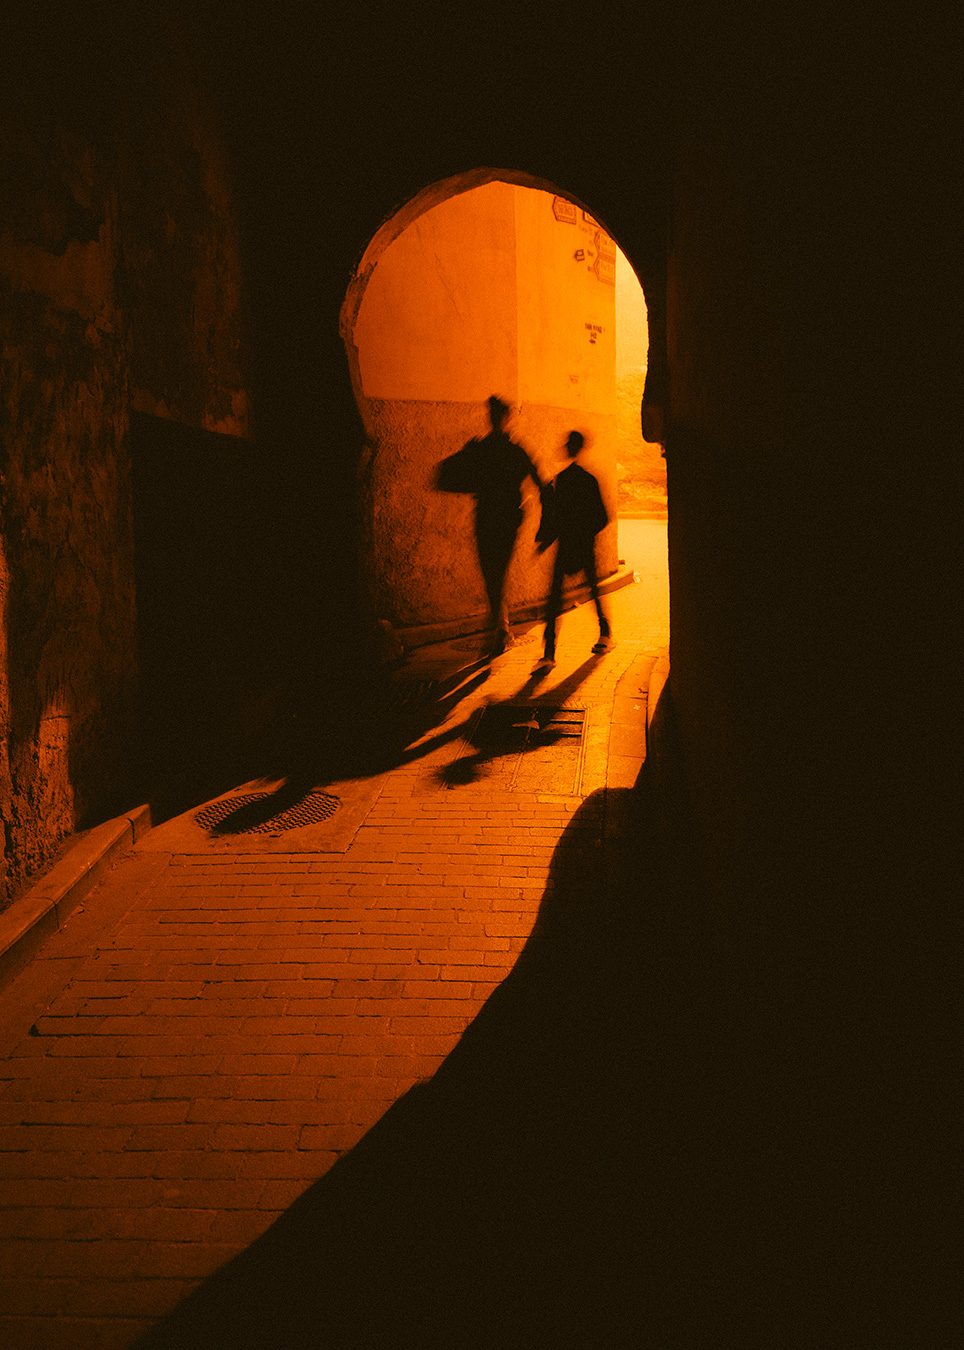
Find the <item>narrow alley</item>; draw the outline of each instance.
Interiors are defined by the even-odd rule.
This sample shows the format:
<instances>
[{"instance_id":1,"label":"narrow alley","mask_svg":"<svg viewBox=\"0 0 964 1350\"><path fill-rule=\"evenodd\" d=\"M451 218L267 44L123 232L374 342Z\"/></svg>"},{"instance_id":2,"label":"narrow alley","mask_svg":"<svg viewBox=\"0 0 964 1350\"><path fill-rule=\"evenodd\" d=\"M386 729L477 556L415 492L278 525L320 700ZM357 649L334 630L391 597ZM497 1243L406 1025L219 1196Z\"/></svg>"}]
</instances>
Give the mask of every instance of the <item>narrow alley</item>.
<instances>
[{"instance_id":1,"label":"narrow alley","mask_svg":"<svg viewBox=\"0 0 964 1350\"><path fill-rule=\"evenodd\" d=\"M430 1345L440 1326L459 1343L531 1344L530 1317L540 1316L550 1344L580 1333L563 1292L574 1269L599 1282L597 1322L619 1344L618 1264L598 1225L616 1242L618 1157L627 1106L618 1104L630 967L611 873L645 748L647 706L665 679L668 632L665 520L621 521L620 552L637 579L607 596L616 646L594 655L595 617L591 603L563 614L555 668L537 671L542 625L522 625L515 645L489 665L479 659L482 637L416 650L399 673L399 689L430 689L434 705L394 763L359 778L314 782L310 800L335 806L281 834L258 826L258 801L285 786L246 782L225 807L196 822L200 804L147 832L0 996L0 1339L9 1350L122 1350L239 1252L249 1251L148 1338L152 1346ZM296 1326L326 1318L331 1340L299 1341ZM459 1333L446 1300L468 1321ZM265 1242L248 1247L283 1215Z\"/></svg>"}]
</instances>

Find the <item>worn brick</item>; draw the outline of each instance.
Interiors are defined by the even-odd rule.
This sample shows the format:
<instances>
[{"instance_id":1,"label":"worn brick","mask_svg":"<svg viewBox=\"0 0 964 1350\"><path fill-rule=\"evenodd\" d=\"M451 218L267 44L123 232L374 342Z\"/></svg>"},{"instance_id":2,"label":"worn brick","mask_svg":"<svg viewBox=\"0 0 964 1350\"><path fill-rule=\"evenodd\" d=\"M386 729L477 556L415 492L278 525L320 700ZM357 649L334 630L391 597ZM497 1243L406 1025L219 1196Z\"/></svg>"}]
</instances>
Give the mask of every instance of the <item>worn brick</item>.
<instances>
[{"instance_id":1,"label":"worn brick","mask_svg":"<svg viewBox=\"0 0 964 1350\"><path fill-rule=\"evenodd\" d=\"M387 1077L415 1081L429 1077L436 1071L445 1055L453 1046L449 1043L436 1053L388 1055L381 1058L376 1062L375 1076L381 1078Z\"/></svg>"},{"instance_id":2,"label":"worn brick","mask_svg":"<svg viewBox=\"0 0 964 1350\"><path fill-rule=\"evenodd\" d=\"M152 1243L142 1255L136 1273L146 1277L159 1278L179 1277L192 1278L205 1278L237 1253L237 1245L225 1242L205 1243Z\"/></svg>"},{"instance_id":3,"label":"worn brick","mask_svg":"<svg viewBox=\"0 0 964 1350\"><path fill-rule=\"evenodd\" d=\"M231 1054L224 1056L219 1066L219 1072L226 1075L238 1077L259 1076L276 1076L291 1073L297 1062L297 1054L263 1054Z\"/></svg>"},{"instance_id":4,"label":"worn brick","mask_svg":"<svg viewBox=\"0 0 964 1350\"><path fill-rule=\"evenodd\" d=\"M169 1204L143 1209L114 1209L74 1210L71 1230L79 1236L100 1237L106 1234L116 1237L132 1237L155 1241L200 1241L207 1235L213 1223L216 1211L206 1207L193 1208L189 1207L172 1208Z\"/></svg>"},{"instance_id":5,"label":"worn brick","mask_svg":"<svg viewBox=\"0 0 964 1350\"><path fill-rule=\"evenodd\" d=\"M165 1181L151 1177L107 1177L89 1177L76 1180L73 1184L70 1196L70 1204L80 1208L113 1207L119 1205L129 1209L151 1207L160 1204L164 1197Z\"/></svg>"},{"instance_id":6,"label":"worn brick","mask_svg":"<svg viewBox=\"0 0 964 1350\"><path fill-rule=\"evenodd\" d=\"M122 1149L132 1133L131 1126L53 1125L48 1125L8 1126L0 1127L0 1149L23 1150L32 1149L58 1151Z\"/></svg>"},{"instance_id":7,"label":"worn brick","mask_svg":"<svg viewBox=\"0 0 964 1350\"><path fill-rule=\"evenodd\" d=\"M275 1217L263 1209L257 1208L221 1212L216 1217L209 1234L212 1243L230 1244L237 1250L243 1249L263 1233ZM276 1202L272 1200L269 1208L274 1208Z\"/></svg>"},{"instance_id":8,"label":"worn brick","mask_svg":"<svg viewBox=\"0 0 964 1350\"><path fill-rule=\"evenodd\" d=\"M310 1034L316 1031L317 1015L300 1015L294 1011L288 1014L268 1016L260 1015L246 1017L243 1024L244 1035L275 1035Z\"/></svg>"},{"instance_id":9,"label":"worn brick","mask_svg":"<svg viewBox=\"0 0 964 1350\"><path fill-rule=\"evenodd\" d=\"M373 1080L377 1058L373 1056L365 1062L365 1077L353 1077L347 1073L336 1073L330 1077L319 1077L319 1079L307 1079L315 1085L317 1091L312 1094L321 1100L344 1100L348 1099L365 1100L376 1093L383 1091L383 1083L375 1084Z\"/></svg>"},{"instance_id":10,"label":"worn brick","mask_svg":"<svg viewBox=\"0 0 964 1350\"><path fill-rule=\"evenodd\" d=\"M243 1077L223 1080L227 1086L226 1095L239 1099L249 1098L255 1100L289 1100L301 1098L309 1099L315 1095L314 1085L310 1078L301 1076L297 1072L283 1077L257 1076Z\"/></svg>"},{"instance_id":11,"label":"worn brick","mask_svg":"<svg viewBox=\"0 0 964 1350\"><path fill-rule=\"evenodd\" d=\"M266 1212L265 1218L272 1222L306 1190L311 1183L302 1178L296 1179L272 1180L266 1181L258 1207ZM319 1175L321 1171L322 1153L315 1154L319 1160ZM337 1154L329 1154L331 1163L337 1160Z\"/></svg>"},{"instance_id":12,"label":"worn brick","mask_svg":"<svg viewBox=\"0 0 964 1350\"><path fill-rule=\"evenodd\" d=\"M336 1152L347 1151L355 1145L365 1132L365 1127L359 1124L346 1124L342 1125L306 1126L302 1129L299 1147L305 1150L332 1151Z\"/></svg>"},{"instance_id":13,"label":"worn brick","mask_svg":"<svg viewBox=\"0 0 964 1350\"><path fill-rule=\"evenodd\" d=\"M421 1034L435 1034L457 1038L469 1023L471 1018L464 1005L454 1004L454 1008L461 1009L461 1015L453 1015L442 1013L437 1017L427 1015L407 1016L407 1006L403 1004L403 1015L392 1016L389 1026L390 1031L404 1037L411 1038ZM444 1004L440 1001L439 1006L444 1008Z\"/></svg>"},{"instance_id":14,"label":"worn brick","mask_svg":"<svg viewBox=\"0 0 964 1350\"><path fill-rule=\"evenodd\" d=\"M108 1269L114 1278L123 1279L134 1274L148 1249L148 1244L142 1241L117 1241L105 1237L98 1243L76 1240L23 1240L0 1243L0 1267L3 1277L16 1276L26 1279L37 1277L82 1279L102 1275Z\"/></svg>"},{"instance_id":15,"label":"worn brick","mask_svg":"<svg viewBox=\"0 0 964 1350\"><path fill-rule=\"evenodd\" d=\"M493 781L440 795L411 796L421 765L387 778L385 790L346 855L230 853L180 857L88 959L83 952L72 985L38 1016L41 1036L29 1037L0 1068L0 1117L6 1129L24 1131L0 1163L9 1180L36 1188L13 1193L4 1228L52 1250L51 1275L69 1274L95 1289L99 1269L50 1245L69 1239L92 1254L109 1239L128 1250L116 1268L148 1291L141 1303L79 1318L66 1295L78 1285L54 1289L58 1325L130 1326L148 1320L152 1284L180 1285L200 1278L253 1238L364 1134L411 1084L430 1078L526 943L542 900L552 852L578 801L501 790ZM154 1243L141 1264L130 1270L131 1254ZM598 820L585 833L587 850L600 832ZM37 1312L21 1316L56 1325ZM48 1055L55 1043L72 1049ZM88 1350L79 1339L68 1350Z\"/></svg>"},{"instance_id":16,"label":"worn brick","mask_svg":"<svg viewBox=\"0 0 964 1350\"><path fill-rule=\"evenodd\" d=\"M207 1098L198 1098L188 1104L187 1120L206 1124L223 1123L266 1124L272 1120L270 1101L261 1101Z\"/></svg>"},{"instance_id":17,"label":"worn brick","mask_svg":"<svg viewBox=\"0 0 964 1350\"><path fill-rule=\"evenodd\" d=\"M471 997L472 987L463 974L460 982L455 982L458 973L453 969L453 979L444 981L416 980L406 981L403 987L403 997L425 1000L441 999L445 1001Z\"/></svg>"},{"instance_id":18,"label":"worn brick","mask_svg":"<svg viewBox=\"0 0 964 1350\"><path fill-rule=\"evenodd\" d=\"M0 1305L7 1316L14 1315L44 1314L48 1316L62 1308L66 1299L81 1286L77 1279L26 1278L18 1276L0 1279Z\"/></svg>"},{"instance_id":19,"label":"worn brick","mask_svg":"<svg viewBox=\"0 0 964 1350\"><path fill-rule=\"evenodd\" d=\"M311 1100L277 1101L267 1104L270 1118L273 1123L298 1125L315 1124L347 1124L352 1118L352 1105L350 1101L326 1097Z\"/></svg>"},{"instance_id":20,"label":"worn brick","mask_svg":"<svg viewBox=\"0 0 964 1350\"><path fill-rule=\"evenodd\" d=\"M223 1180L237 1178L240 1172L242 1155L233 1152L195 1149L188 1149L124 1155L133 1158L144 1158L149 1175L167 1182L168 1186L164 1193L166 1203L174 1203L175 1192L178 1196L183 1191L189 1195L188 1189L179 1187L181 1182L193 1182L200 1179Z\"/></svg>"},{"instance_id":21,"label":"worn brick","mask_svg":"<svg viewBox=\"0 0 964 1350\"><path fill-rule=\"evenodd\" d=\"M76 1175L86 1155L81 1151L41 1151L25 1150L17 1152L0 1152L0 1178L17 1179L70 1178Z\"/></svg>"},{"instance_id":22,"label":"worn brick","mask_svg":"<svg viewBox=\"0 0 964 1350\"><path fill-rule=\"evenodd\" d=\"M92 1279L64 1289L59 1300L59 1308L65 1315L106 1317L143 1315L159 1318L179 1303L192 1286L184 1281L172 1279L135 1279L120 1281L109 1279Z\"/></svg>"},{"instance_id":23,"label":"worn brick","mask_svg":"<svg viewBox=\"0 0 964 1350\"><path fill-rule=\"evenodd\" d=\"M60 1178L23 1176L25 1177L0 1177L0 1208L39 1207L60 1207L68 1204L73 1181L71 1178Z\"/></svg>"},{"instance_id":24,"label":"worn brick","mask_svg":"<svg viewBox=\"0 0 964 1350\"><path fill-rule=\"evenodd\" d=\"M210 1147L217 1149L251 1150L286 1149L295 1147L298 1139L298 1127L277 1124L267 1125L243 1124L218 1124L210 1133Z\"/></svg>"},{"instance_id":25,"label":"worn brick","mask_svg":"<svg viewBox=\"0 0 964 1350\"><path fill-rule=\"evenodd\" d=\"M316 1179L326 1170L325 1161L320 1164L315 1150L298 1150L285 1151L255 1151L244 1154L241 1175L245 1178L260 1179L267 1181L296 1178L311 1181Z\"/></svg>"},{"instance_id":26,"label":"worn brick","mask_svg":"<svg viewBox=\"0 0 964 1350\"><path fill-rule=\"evenodd\" d=\"M242 1179L233 1175L227 1178L182 1178L179 1187L175 1181L171 1183L164 1203L172 1209L183 1208L195 1213L200 1207L212 1213L226 1209L248 1209L257 1207L264 1182L258 1179ZM238 1154L239 1163L245 1154Z\"/></svg>"},{"instance_id":27,"label":"worn brick","mask_svg":"<svg viewBox=\"0 0 964 1350\"><path fill-rule=\"evenodd\" d=\"M216 976L204 983L202 995L205 1000L228 1000L234 1003L242 1003L246 1005L251 1001L264 996L267 989L267 981L263 973L259 980L246 981L240 988L232 972L230 977L221 978L221 971ZM215 1011L223 1011L219 1008Z\"/></svg>"},{"instance_id":28,"label":"worn brick","mask_svg":"<svg viewBox=\"0 0 964 1350\"><path fill-rule=\"evenodd\" d=\"M441 982L446 984L452 981L471 981L492 979L492 971L483 965L459 964L454 964L442 968L440 975Z\"/></svg>"},{"instance_id":29,"label":"worn brick","mask_svg":"<svg viewBox=\"0 0 964 1350\"><path fill-rule=\"evenodd\" d=\"M195 1123L182 1123L171 1125L144 1125L135 1127L130 1134L125 1147L130 1151L145 1149L157 1150L172 1149L180 1149L205 1146L209 1137L209 1132L205 1126Z\"/></svg>"},{"instance_id":30,"label":"worn brick","mask_svg":"<svg viewBox=\"0 0 964 1350\"><path fill-rule=\"evenodd\" d=\"M110 1150L88 1152L77 1155L77 1162L70 1174L76 1178L106 1178L111 1177L142 1178L155 1176L155 1160L157 1155L144 1152L127 1152Z\"/></svg>"}]
</instances>

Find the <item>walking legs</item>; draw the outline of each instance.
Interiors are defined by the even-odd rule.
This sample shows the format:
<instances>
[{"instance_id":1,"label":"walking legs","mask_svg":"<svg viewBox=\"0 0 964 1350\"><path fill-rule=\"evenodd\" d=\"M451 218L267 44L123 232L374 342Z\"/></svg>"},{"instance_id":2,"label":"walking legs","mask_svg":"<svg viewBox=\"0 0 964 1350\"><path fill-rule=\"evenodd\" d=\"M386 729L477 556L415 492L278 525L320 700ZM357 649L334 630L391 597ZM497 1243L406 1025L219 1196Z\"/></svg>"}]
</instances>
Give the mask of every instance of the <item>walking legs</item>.
<instances>
[{"instance_id":1,"label":"walking legs","mask_svg":"<svg viewBox=\"0 0 964 1350\"><path fill-rule=\"evenodd\" d=\"M599 623L600 637L594 650L605 650L610 646L611 629L601 598L595 559L594 541L590 540L588 545L574 554L561 548L557 551L550 590L545 611L545 658L554 661L555 653L557 621L561 610L563 585L566 575L583 572L587 580Z\"/></svg>"},{"instance_id":2,"label":"walking legs","mask_svg":"<svg viewBox=\"0 0 964 1350\"><path fill-rule=\"evenodd\" d=\"M544 649L546 659L553 660L555 655L556 626L561 607L562 590L565 575L560 554L557 552L545 614L545 626Z\"/></svg>"}]
</instances>

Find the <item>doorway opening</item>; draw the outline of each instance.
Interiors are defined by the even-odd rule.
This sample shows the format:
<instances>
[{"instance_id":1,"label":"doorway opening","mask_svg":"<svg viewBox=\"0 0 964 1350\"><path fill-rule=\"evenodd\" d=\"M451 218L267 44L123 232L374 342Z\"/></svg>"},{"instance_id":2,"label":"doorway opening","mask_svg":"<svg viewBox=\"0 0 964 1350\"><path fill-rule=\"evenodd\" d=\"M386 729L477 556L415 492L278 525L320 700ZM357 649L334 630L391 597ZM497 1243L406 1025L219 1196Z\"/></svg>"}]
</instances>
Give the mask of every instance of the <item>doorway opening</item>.
<instances>
[{"instance_id":1,"label":"doorway opening","mask_svg":"<svg viewBox=\"0 0 964 1350\"><path fill-rule=\"evenodd\" d=\"M567 463L566 440L575 429L586 439L579 462L597 477L611 523L597 536L597 567L605 590L631 583L640 572L637 536L647 536L643 572L661 571L654 590L666 591L666 478L660 447L643 441L639 417L647 365L647 310L640 283L614 238L584 204L551 184L521 173L480 170L432 185L398 210L374 236L356 269L342 309L341 330L366 439L359 484L364 567L377 618L401 637L406 648L484 630L493 620L473 541L473 500L470 492L439 491L439 466L462 447L487 435L492 395L509 404L508 434L526 450L542 482L550 481ZM552 559L537 548L540 496L531 481L523 486L523 514L504 588L513 623L540 617L551 585ZM569 604L579 600L579 577L566 592Z\"/></svg>"}]
</instances>

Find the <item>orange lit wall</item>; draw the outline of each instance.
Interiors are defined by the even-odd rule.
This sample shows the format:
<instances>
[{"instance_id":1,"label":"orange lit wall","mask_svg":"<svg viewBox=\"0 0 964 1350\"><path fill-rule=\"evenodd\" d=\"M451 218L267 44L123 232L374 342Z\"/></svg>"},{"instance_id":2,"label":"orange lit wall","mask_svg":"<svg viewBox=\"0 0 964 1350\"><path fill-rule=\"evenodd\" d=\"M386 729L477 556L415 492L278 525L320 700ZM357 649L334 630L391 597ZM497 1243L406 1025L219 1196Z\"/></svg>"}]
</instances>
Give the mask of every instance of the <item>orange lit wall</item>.
<instances>
[{"instance_id":1,"label":"orange lit wall","mask_svg":"<svg viewBox=\"0 0 964 1350\"><path fill-rule=\"evenodd\" d=\"M615 341L615 245L578 207L544 192L500 181L449 197L428 209L383 250L370 274L350 338L357 352L356 391L372 449L364 485L370 579L378 615L400 628L457 621L487 612L474 546L472 498L436 492L433 483L438 463L487 430L486 399L496 392L514 407L509 432L526 447L543 477L553 476L565 462L560 449L570 429L582 430L590 444L582 462L598 476L611 509L615 511L616 472ZM516 608L539 601L548 590L552 557L534 553L539 500L531 491L509 581L509 604ZM616 569L615 523L599 541L602 574Z\"/></svg>"},{"instance_id":2,"label":"orange lit wall","mask_svg":"<svg viewBox=\"0 0 964 1350\"><path fill-rule=\"evenodd\" d=\"M665 515L667 509L666 468L661 446L643 440L640 414L647 371L648 345L648 317L645 297L632 267L621 250L617 250L616 271L616 339L615 372L617 413L618 496L620 515Z\"/></svg>"}]
</instances>

